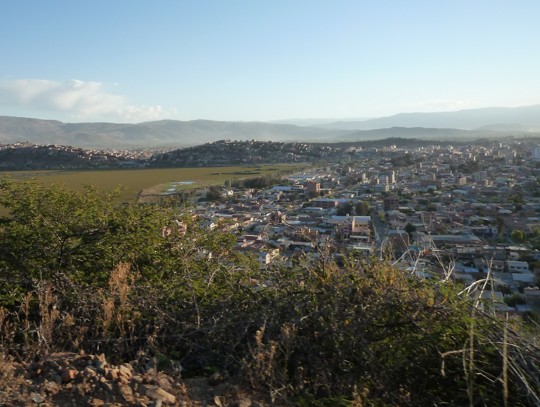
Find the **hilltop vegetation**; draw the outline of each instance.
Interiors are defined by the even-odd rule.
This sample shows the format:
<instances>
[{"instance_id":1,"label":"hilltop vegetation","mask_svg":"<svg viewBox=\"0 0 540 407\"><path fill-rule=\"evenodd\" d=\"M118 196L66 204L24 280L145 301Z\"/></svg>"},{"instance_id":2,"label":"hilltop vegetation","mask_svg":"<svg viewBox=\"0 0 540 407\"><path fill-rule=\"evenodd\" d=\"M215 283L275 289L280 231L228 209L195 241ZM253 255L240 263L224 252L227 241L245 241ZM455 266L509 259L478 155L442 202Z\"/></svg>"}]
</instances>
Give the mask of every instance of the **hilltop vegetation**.
<instances>
[{"instance_id":1,"label":"hilltop vegetation","mask_svg":"<svg viewBox=\"0 0 540 407\"><path fill-rule=\"evenodd\" d=\"M183 377L210 376L217 372L236 386L267 395L267 401L282 405L342 405L421 406L444 405L538 405L540 362L536 327L513 318L506 319L488 312L459 293L459 288L447 283L419 279L375 259L361 260L345 252L339 264L326 256L325 247L319 247L318 257L300 259L292 265L261 269L253 259L233 250L234 236L201 229L196 219L165 203L150 205L117 202L113 193L104 193L91 188L75 193L56 186L1 181L0 204L10 211L0 222L0 349L5 359L40 360L50 353L62 351L102 353L115 364L147 356L157 361L155 368L171 372L180 363ZM6 399L8 383L0 381L0 402L16 402L16 398ZM42 395L50 403L58 402L51 393ZM80 400L95 397L90 387Z\"/></svg>"}]
</instances>

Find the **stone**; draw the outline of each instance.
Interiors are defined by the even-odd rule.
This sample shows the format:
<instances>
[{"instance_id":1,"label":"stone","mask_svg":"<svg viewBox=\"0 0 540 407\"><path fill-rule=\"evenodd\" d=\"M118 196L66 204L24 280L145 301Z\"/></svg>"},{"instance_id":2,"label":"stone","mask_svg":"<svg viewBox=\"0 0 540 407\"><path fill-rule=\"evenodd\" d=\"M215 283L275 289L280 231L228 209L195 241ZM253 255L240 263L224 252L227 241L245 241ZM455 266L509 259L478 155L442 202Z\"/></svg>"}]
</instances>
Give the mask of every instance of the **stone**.
<instances>
[{"instance_id":1,"label":"stone","mask_svg":"<svg viewBox=\"0 0 540 407\"><path fill-rule=\"evenodd\" d=\"M129 379L133 376L133 371L131 365L127 364L123 364L118 367L118 370L119 374Z\"/></svg>"},{"instance_id":2,"label":"stone","mask_svg":"<svg viewBox=\"0 0 540 407\"><path fill-rule=\"evenodd\" d=\"M84 376L88 378L93 378L97 376L97 372L93 369L89 367L86 367L84 370Z\"/></svg>"},{"instance_id":3,"label":"stone","mask_svg":"<svg viewBox=\"0 0 540 407\"><path fill-rule=\"evenodd\" d=\"M61 374L63 383L67 383L73 380L76 376L78 372L77 370L71 369L64 369Z\"/></svg>"},{"instance_id":4,"label":"stone","mask_svg":"<svg viewBox=\"0 0 540 407\"><path fill-rule=\"evenodd\" d=\"M141 386L140 388L142 393L146 395L146 396L155 400L160 400L163 402L170 404L176 404L176 397L170 393L156 386Z\"/></svg>"},{"instance_id":5,"label":"stone","mask_svg":"<svg viewBox=\"0 0 540 407\"><path fill-rule=\"evenodd\" d=\"M46 381L44 384L44 388L46 392L54 396L55 395L60 391L60 387L59 386L56 382L52 381Z\"/></svg>"},{"instance_id":6,"label":"stone","mask_svg":"<svg viewBox=\"0 0 540 407\"><path fill-rule=\"evenodd\" d=\"M134 398L133 390L132 390L130 386L126 385L121 385L118 390L118 391L124 400L128 402L133 402Z\"/></svg>"},{"instance_id":7,"label":"stone","mask_svg":"<svg viewBox=\"0 0 540 407\"><path fill-rule=\"evenodd\" d=\"M41 404L45 402L45 397L38 393L31 393L30 396L31 400L36 403L39 404Z\"/></svg>"},{"instance_id":8,"label":"stone","mask_svg":"<svg viewBox=\"0 0 540 407\"><path fill-rule=\"evenodd\" d=\"M105 403L106 402L98 398L93 398L90 402L90 406L95 407L100 407L104 405Z\"/></svg>"},{"instance_id":9,"label":"stone","mask_svg":"<svg viewBox=\"0 0 540 407\"><path fill-rule=\"evenodd\" d=\"M114 380L118 379L119 374L119 370L117 369L113 369L105 368L105 377L109 380Z\"/></svg>"},{"instance_id":10,"label":"stone","mask_svg":"<svg viewBox=\"0 0 540 407\"><path fill-rule=\"evenodd\" d=\"M101 378L104 380L100 380L100 384L103 389L108 392L111 393L113 390L112 384L105 380L105 378Z\"/></svg>"},{"instance_id":11,"label":"stone","mask_svg":"<svg viewBox=\"0 0 540 407\"><path fill-rule=\"evenodd\" d=\"M143 383L144 380L142 376L140 375L136 375L132 376L132 381L139 384Z\"/></svg>"},{"instance_id":12,"label":"stone","mask_svg":"<svg viewBox=\"0 0 540 407\"><path fill-rule=\"evenodd\" d=\"M208 383L213 386L214 386L224 381L225 379L223 375L219 372L214 372L210 377L208 380Z\"/></svg>"},{"instance_id":13,"label":"stone","mask_svg":"<svg viewBox=\"0 0 540 407\"><path fill-rule=\"evenodd\" d=\"M156 384L163 389L167 391L171 391L172 389L172 380L170 377L164 376L160 376L159 378L158 376L157 382Z\"/></svg>"}]
</instances>

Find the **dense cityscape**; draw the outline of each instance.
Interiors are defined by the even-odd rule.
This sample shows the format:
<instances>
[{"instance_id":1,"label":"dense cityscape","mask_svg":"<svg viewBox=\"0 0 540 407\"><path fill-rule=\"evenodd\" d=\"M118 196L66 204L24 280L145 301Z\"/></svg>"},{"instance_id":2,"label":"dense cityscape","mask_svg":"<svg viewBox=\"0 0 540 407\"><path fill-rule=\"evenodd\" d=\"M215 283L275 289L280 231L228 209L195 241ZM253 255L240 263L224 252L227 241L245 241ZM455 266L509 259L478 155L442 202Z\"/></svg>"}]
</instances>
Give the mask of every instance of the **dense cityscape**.
<instances>
[{"instance_id":1,"label":"dense cityscape","mask_svg":"<svg viewBox=\"0 0 540 407\"><path fill-rule=\"evenodd\" d=\"M305 172L291 176L286 183L263 189L228 187L199 192L199 202L195 213L202 217L207 228L219 228L237 233L239 249L254 253L262 266L269 267L275 262L288 261L300 255L318 257L321 246L338 255L347 249L365 255L389 256L392 263L421 277L458 280L468 286L489 275L495 283L489 291L482 292L488 306L504 312L539 312L540 291L538 287L540 268L540 191L538 180L540 173L540 149L534 140L453 145L428 145L408 149L391 145L379 148L352 148L341 152L339 163L325 162Z\"/></svg>"}]
</instances>

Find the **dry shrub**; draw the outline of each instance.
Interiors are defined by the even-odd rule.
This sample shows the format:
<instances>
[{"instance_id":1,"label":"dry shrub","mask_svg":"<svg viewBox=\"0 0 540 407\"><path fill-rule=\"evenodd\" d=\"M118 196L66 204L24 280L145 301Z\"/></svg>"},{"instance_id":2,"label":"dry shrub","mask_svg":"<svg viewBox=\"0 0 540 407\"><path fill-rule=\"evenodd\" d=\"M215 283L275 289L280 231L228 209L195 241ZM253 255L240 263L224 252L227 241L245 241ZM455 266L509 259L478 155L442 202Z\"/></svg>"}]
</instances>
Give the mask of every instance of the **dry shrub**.
<instances>
[{"instance_id":1,"label":"dry shrub","mask_svg":"<svg viewBox=\"0 0 540 407\"><path fill-rule=\"evenodd\" d=\"M139 315L134 304L130 299L130 295L134 288L137 279L137 275L131 271L131 263L119 263L111 273L109 280L109 290L105 294L105 298L103 298L103 318L102 325L105 333L112 328L116 329L118 337L126 337L134 334L136 326L135 321Z\"/></svg>"},{"instance_id":2,"label":"dry shrub","mask_svg":"<svg viewBox=\"0 0 540 407\"><path fill-rule=\"evenodd\" d=\"M52 346L56 323L60 315L60 311L58 309L58 297L53 294L51 283L43 283L38 289L38 301L39 307L40 323L37 331L40 345L47 349L51 349Z\"/></svg>"}]
</instances>

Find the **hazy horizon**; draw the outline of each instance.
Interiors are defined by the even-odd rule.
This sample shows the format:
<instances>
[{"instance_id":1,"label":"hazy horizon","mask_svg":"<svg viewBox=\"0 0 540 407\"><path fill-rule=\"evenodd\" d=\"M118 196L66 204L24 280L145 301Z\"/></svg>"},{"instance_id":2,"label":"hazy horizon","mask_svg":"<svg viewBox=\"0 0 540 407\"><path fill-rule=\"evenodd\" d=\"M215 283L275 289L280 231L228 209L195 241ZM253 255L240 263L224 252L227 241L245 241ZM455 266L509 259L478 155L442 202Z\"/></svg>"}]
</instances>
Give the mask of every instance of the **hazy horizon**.
<instances>
[{"instance_id":1,"label":"hazy horizon","mask_svg":"<svg viewBox=\"0 0 540 407\"><path fill-rule=\"evenodd\" d=\"M453 111L486 107L512 107L538 104L540 59L535 42L540 35L536 17L540 12L540 3L530 0L517 4L500 1L464 1L425 2L420 0L386 3L346 0L335 2L298 0L263 3L244 0L184 2L167 0L154 5L140 0L111 2L101 0L89 3L58 0L31 4L8 2L3 7L3 22L0 33L4 39L3 61L0 71L0 115L78 122L136 123L163 119L265 122L292 120L375 118L401 113Z\"/></svg>"}]
</instances>

